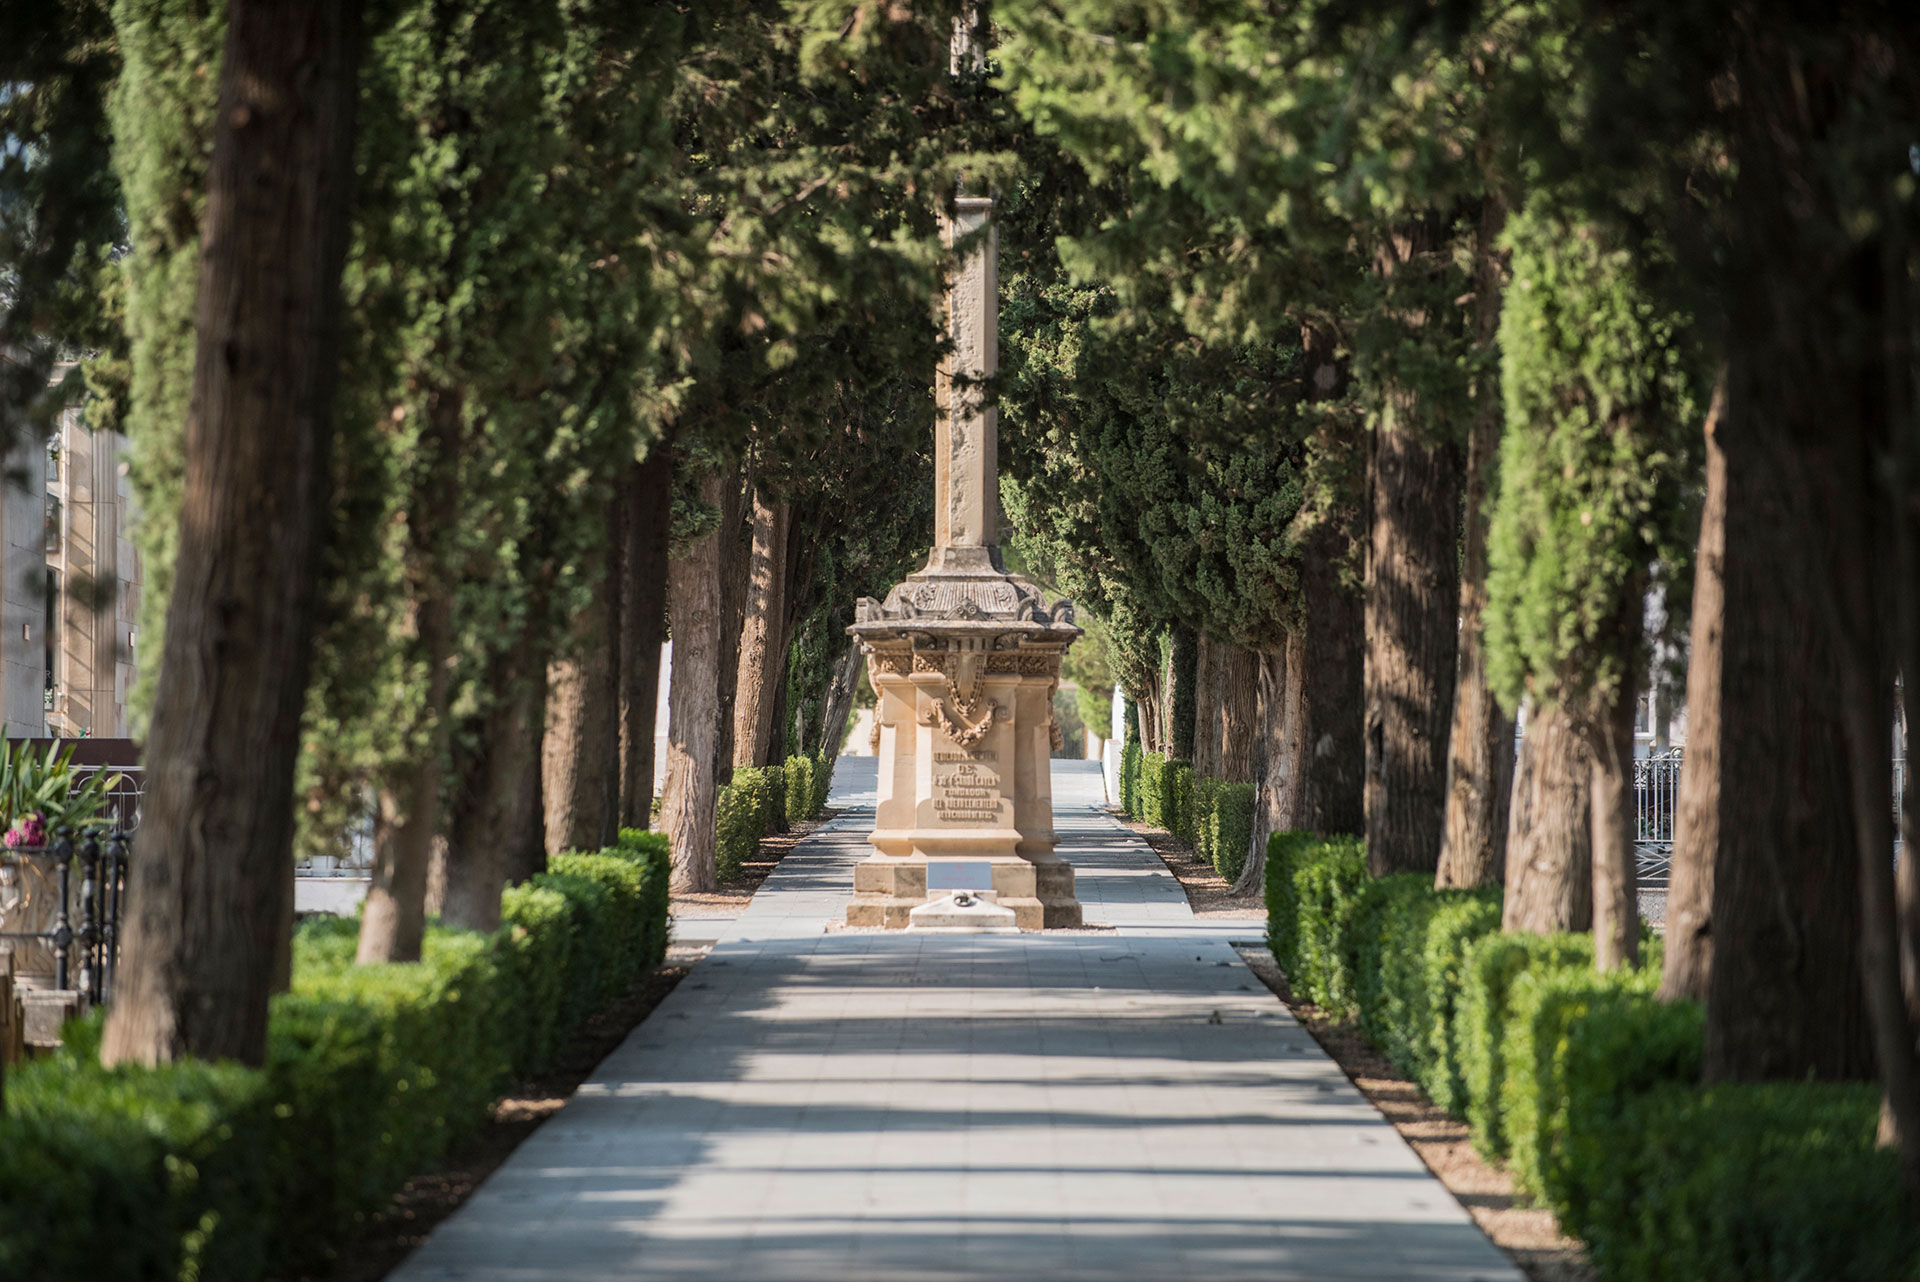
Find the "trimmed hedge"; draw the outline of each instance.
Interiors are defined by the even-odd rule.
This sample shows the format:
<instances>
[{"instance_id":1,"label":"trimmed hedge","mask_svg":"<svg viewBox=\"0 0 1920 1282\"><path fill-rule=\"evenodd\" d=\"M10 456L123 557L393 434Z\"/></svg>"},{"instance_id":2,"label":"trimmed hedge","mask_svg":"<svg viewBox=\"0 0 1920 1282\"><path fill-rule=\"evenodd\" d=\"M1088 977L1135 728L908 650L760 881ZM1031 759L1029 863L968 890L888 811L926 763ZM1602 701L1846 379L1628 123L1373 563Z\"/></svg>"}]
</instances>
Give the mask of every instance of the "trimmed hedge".
<instances>
[{"instance_id":1,"label":"trimmed hedge","mask_svg":"<svg viewBox=\"0 0 1920 1282\"><path fill-rule=\"evenodd\" d=\"M617 994L663 957L668 939L666 842L656 834L626 832L619 846L594 855L563 855L530 884L506 892L502 928L491 937L431 927L421 963L361 968L353 963L356 923L328 917L304 922L295 939L294 987L272 1003L267 1064L261 1070L188 1062L154 1069L98 1065L98 1015L70 1026L62 1052L9 1073L6 1112L0 1124L0 1276L67 1282L190 1278L205 1282L242 1282L319 1265L342 1224L380 1209L405 1180L478 1125L510 1075L540 1069L593 1004L571 996Z\"/></svg>"},{"instance_id":2,"label":"trimmed hedge","mask_svg":"<svg viewBox=\"0 0 1920 1282\"><path fill-rule=\"evenodd\" d=\"M1237 880L1245 865L1252 839L1257 791L1252 784L1231 783L1193 774L1190 763L1143 751L1137 742L1129 742L1123 750L1121 770L1121 809L1129 818L1164 828L1191 847L1229 881Z\"/></svg>"},{"instance_id":3,"label":"trimmed hedge","mask_svg":"<svg viewBox=\"0 0 1920 1282\"><path fill-rule=\"evenodd\" d=\"M1206 836L1210 859L1218 873L1230 883L1237 881L1246 864L1252 839L1257 793L1255 785L1217 781L1213 787L1202 823Z\"/></svg>"},{"instance_id":4,"label":"trimmed hedge","mask_svg":"<svg viewBox=\"0 0 1920 1282\"><path fill-rule=\"evenodd\" d=\"M1875 1147L1880 1091L1870 1084L1774 1083L1712 1086L1670 1085L1629 1100L1609 1143L1593 1153L1591 1174L1601 1196L1594 1197L1586 1229L1594 1260L1605 1278L1649 1282L1693 1282L1697 1279L1766 1279L1770 1282L1888 1282L1920 1276L1920 1229L1905 1206L1893 1153Z\"/></svg>"},{"instance_id":5,"label":"trimmed hedge","mask_svg":"<svg viewBox=\"0 0 1920 1282\"><path fill-rule=\"evenodd\" d=\"M1567 1231L1585 1238L1604 1278L1627 1282L1714 1278L1818 1280L1920 1279L1920 1228L1906 1218L1893 1159L1873 1147L1878 1097L1875 1088L1813 1084L1699 1087L1704 1016L1697 1004L1656 1001L1661 949L1650 944L1641 968L1603 975L1593 972L1590 936L1501 935L1499 890L1436 891L1424 874L1369 878L1360 841L1288 832L1271 837L1267 859L1268 942L1297 994L1342 1019L1357 1019L1365 1033L1442 1107L1468 1120L1481 1152L1507 1159L1520 1191L1550 1205Z\"/></svg>"},{"instance_id":6,"label":"trimmed hedge","mask_svg":"<svg viewBox=\"0 0 1920 1282\"><path fill-rule=\"evenodd\" d=\"M1120 809L1125 816L1136 821L1143 818L1140 791L1140 781L1144 751L1138 740L1130 740L1123 746L1120 773Z\"/></svg>"}]
</instances>

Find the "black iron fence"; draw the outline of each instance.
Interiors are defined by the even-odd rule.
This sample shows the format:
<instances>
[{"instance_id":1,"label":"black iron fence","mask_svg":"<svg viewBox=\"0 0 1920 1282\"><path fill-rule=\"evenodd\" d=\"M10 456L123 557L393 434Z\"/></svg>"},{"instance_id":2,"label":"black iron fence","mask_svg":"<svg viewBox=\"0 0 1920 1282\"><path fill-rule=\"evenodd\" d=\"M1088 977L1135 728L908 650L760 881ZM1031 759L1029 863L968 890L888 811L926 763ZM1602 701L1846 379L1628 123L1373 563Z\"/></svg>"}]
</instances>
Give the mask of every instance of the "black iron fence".
<instances>
[{"instance_id":1,"label":"black iron fence","mask_svg":"<svg viewBox=\"0 0 1920 1282\"><path fill-rule=\"evenodd\" d=\"M89 1004L103 1004L111 1000L122 920L128 853L128 835L118 831L88 830L78 834L61 832L47 846L0 849L0 947L12 951L16 976L55 989L80 991Z\"/></svg>"},{"instance_id":2,"label":"black iron fence","mask_svg":"<svg viewBox=\"0 0 1920 1282\"><path fill-rule=\"evenodd\" d=\"M1683 750L1675 748L1653 753L1634 762L1633 781L1636 810L1635 842L1640 886L1647 889L1665 889L1669 876Z\"/></svg>"}]
</instances>

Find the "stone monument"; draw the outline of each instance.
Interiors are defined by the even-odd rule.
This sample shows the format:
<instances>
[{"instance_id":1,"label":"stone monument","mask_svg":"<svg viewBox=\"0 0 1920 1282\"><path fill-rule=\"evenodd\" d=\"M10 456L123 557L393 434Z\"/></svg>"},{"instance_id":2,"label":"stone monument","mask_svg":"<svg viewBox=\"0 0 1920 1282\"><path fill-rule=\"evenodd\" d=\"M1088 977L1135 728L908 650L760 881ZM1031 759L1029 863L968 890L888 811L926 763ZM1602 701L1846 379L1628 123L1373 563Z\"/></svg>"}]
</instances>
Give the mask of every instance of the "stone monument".
<instances>
[{"instance_id":1,"label":"stone monument","mask_svg":"<svg viewBox=\"0 0 1920 1282\"><path fill-rule=\"evenodd\" d=\"M847 924L923 930L995 930L1073 927L1082 924L1072 868L1054 853L1049 755L1062 736L1052 708L1064 652L1079 634L1070 600L1049 604L1035 585L1007 571L994 541L998 524L996 412L984 403L980 384L997 369L997 249L990 198L961 195L945 225L947 244L966 247L946 291L952 354L937 373L935 541L926 568L909 576L881 602L863 598L849 632L860 644L878 700L873 731L879 779L872 855L857 866Z\"/></svg>"}]
</instances>

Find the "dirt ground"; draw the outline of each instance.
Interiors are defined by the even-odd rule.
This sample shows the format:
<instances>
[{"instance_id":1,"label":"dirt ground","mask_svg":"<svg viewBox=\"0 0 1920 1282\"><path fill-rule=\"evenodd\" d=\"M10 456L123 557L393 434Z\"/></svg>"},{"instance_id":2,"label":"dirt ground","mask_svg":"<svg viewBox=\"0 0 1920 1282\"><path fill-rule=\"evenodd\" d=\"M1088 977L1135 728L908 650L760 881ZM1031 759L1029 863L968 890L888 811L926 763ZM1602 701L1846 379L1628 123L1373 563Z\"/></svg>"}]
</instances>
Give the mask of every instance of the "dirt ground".
<instances>
[{"instance_id":1,"label":"dirt ground","mask_svg":"<svg viewBox=\"0 0 1920 1282\"><path fill-rule=\"evenodd\" d=\"M1163 829L1129 821L1115 813L1115 818L1149 845L1181 883L1195 916L1212 920L1244 919L1263 923L1266 915L1263 893L1258 892L1234 896L1230 886L1207 861L1178 839Z\"/></svg>"},{"instance_id":2,"label":"dirt ground","mask_svg":"<svg viewBox=\"0 0 1920 1282\"><path fill-rule=\"evenodd\" d=\"M743 861L740 875L726 882L716 892L700 894L673 894L671 912L676 919L685 920L704 917L731 918L739 914L780 860L808 836L838 816L838 811L826 808L818 818L797 823L788 833L763 836L754 858Z\"/></svg>"}]
</instances>

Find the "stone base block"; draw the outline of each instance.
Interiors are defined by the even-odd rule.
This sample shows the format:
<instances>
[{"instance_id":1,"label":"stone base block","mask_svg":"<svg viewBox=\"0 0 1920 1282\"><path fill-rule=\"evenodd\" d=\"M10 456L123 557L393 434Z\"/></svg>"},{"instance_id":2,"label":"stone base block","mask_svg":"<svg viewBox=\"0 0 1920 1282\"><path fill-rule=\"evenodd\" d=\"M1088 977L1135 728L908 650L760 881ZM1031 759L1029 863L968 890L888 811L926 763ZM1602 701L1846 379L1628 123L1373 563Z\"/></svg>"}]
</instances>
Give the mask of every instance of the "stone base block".
<instances>
[{"instance_id":1,"label":"stone base block","mask_svg":"<svg viewBox=\"0 0 1920 1282\"><path fill-rule=\"evenodd\" d=\"M1082 909L1074 895L1074 872L1064 860L1038 864L1023 859L1002 857L991 859L991 893L1000 908L1013 912L1015 926L1021 930L1076 928L1082 925ZM904 930L913 924L912 912L933 900L947 898L945 888L928 893L926 860L875 855L855 866L855 895L846 912L848 926Z\"/></svg>"},{"instance_id":2,"label":"stone base block","mask_svg":"<svg viewBox=\"0 0 1920 1282\"><path fill-rule=\"evenodd\" d=\"M909 930L915 932L958 933L1018 933L1016 911L997 904L993 891L977 892L958 891L938 899L933 899L909 911Z\"/></svg>"}]
</instances>

